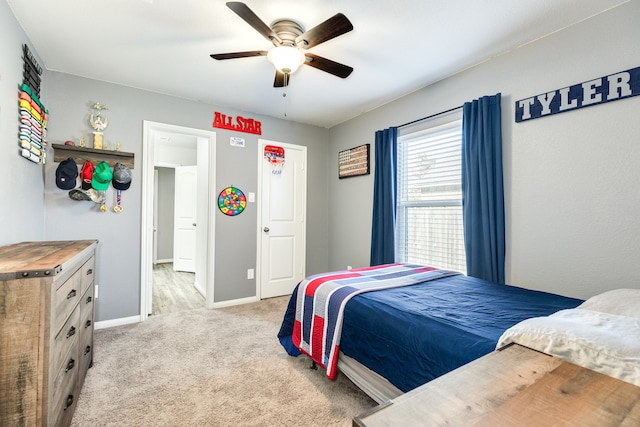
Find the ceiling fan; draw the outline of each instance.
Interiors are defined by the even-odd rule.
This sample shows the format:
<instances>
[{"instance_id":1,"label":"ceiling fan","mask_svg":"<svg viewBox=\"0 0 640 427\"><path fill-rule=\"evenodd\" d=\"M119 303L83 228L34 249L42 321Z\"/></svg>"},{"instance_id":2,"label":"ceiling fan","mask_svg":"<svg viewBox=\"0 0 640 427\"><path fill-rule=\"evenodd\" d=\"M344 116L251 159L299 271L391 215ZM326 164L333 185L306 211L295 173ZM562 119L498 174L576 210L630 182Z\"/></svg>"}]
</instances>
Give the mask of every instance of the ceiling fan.
<instances>
[{"instance_id":1,"label":"ceiling fan","mask_svg":"<svg viewBox=\"0 0 640 427\"><path fill-rule=\"evenodd\" d=\"M276 21L269 27L245 4L241 2L226 2L228 7L274 45L269 51L262 50L215 54L210 55L213 59L222 60L260 56L267 56L276 68L274 87L284 87L288 85L290 76L302 63L341 78L347 78L352 72L354 68L314 54L304 51L352 30L353 26L345 15L339 13L307 31L298 23L290 19L281 19Z\"/></svg>"}]
</instances>

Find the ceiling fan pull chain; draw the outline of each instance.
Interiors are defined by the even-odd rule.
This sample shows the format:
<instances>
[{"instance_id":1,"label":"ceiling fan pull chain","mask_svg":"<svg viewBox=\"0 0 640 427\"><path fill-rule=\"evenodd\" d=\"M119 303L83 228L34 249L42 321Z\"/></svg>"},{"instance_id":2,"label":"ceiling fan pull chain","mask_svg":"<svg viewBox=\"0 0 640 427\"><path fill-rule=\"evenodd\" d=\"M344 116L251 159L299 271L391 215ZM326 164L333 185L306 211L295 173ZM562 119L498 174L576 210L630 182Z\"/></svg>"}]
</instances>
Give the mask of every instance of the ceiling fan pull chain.
<instances>
[{"instance_id":1,"label":"ceiling fan pull chain","mask_svg":"<svg viewBox=\"0 0 640 427\"><path fill-rule=\"evenodd\" d=\"M289 73L284 73L284 89L282 94L284 105L284 116L286 119L287 115L288 106L287 95L286 90L288 86Z\"/></svg>"}]
</instances>

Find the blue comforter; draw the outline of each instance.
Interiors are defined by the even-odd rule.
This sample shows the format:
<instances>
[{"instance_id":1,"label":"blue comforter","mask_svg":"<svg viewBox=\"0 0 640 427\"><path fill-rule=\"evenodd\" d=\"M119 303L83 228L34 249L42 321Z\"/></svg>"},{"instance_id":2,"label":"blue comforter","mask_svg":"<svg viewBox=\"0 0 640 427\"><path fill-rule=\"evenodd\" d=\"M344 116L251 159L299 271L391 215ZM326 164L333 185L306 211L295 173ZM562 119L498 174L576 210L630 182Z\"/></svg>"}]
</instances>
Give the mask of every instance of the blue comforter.
<instances>
[{"instance_id":1,"label":"blue comforter","mask_svg":"<svg viewBox=\"0 0 640 427\"><path fill-rule=\"evenodd\" d=\"M506 329L527 318L549 315L561 309L575 308L582 300L490 282L466 276L459 275L399 288L369 292L354 297L345 306L342 334L340 347L343 353L384 377L402 391L406 392L494 350L499 337ZM296 288L287 308L278 337L290 355L301 354L291 343L291 336L295 314Z\"/></svg>"}]
</instances>

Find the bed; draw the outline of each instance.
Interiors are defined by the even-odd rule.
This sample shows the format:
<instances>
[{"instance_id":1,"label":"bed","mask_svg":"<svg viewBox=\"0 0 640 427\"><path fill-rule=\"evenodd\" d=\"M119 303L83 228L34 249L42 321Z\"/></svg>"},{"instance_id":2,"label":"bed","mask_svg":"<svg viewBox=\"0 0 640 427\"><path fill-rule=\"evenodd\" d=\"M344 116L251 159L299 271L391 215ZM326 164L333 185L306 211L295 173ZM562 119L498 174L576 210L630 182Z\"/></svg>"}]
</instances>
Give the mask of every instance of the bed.
<instances>
[{"instance_id":1,"label":"bed","mask_svg":"<svg viewBox=\"0 0 640 427\"><path fill-rule=\"evenodd\" d=\"M299 340L305 341L305 334L295 329L299 327L302 308L296 312L296 306L306 306L307 313L314 306L331 305L331 301L320 298L315 305L310 294L321 288L329 288L329 293L339 294L346 289L357 289L349 297L340 299L339 321L341 325L335 350L338 369L375 400L380 403L395 397L493 351L503 333L508 329L526 319L550 315L558 311L578 307L582 300L549 293L494 283L456 273L410 264L390 264L376 267L326 273L308 277L297 286L290 299L278 336L283 346L291 356L305 354L327 369L330 379L331 363L327 363L327 344L320 357L294 341L297 334ZM322 320L321 325L333 323Z\"/></svg>"},{"instance_id":2,"label":"bed","mask_svg":"<svg viewBox=\"0 0 640 427\"><path fill-rule=\"evenodd\" d=\"M548 316L531 318L522 321L506 330L499 339L497 345L498 349L514 343L519 344L577 365L635 385L640 387L640 289L616 289L592 297L575 308L561 310Z\"/></svg>"}]
</instances>

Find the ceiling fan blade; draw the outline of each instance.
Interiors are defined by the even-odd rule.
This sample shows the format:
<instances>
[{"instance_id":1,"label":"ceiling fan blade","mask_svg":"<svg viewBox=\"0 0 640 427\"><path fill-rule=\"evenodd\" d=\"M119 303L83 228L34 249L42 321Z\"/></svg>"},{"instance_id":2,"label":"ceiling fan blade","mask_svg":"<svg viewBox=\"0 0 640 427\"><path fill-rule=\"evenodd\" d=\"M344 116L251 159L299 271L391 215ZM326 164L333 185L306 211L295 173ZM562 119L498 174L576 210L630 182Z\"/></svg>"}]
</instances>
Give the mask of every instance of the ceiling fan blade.
<instances>
[{"instance_id":1,"label":"ceiling fan blade","mask_svg":"<svg viewBox=\"0 0 640 427\"><path fill-rule=\"evenodd\" d=\"M290 80L291 75L289 74L287 75L277 70L276 71L274 82L274 87L287 87Z\"/></svg>"},{"instance_id":2,"label":"ceiling fan blade","mask_svg":"<svg viewBox=\"0 0 640 427\"><path fill-rule=\"evenodd\" d=\"M276 46L282 45L282 41L274 31L268 26L245 4L241 2L227 2L226 5L240 17L250 25L264 37L272 42Z\"/></svg>"},{"instance_id":3,"label":"ceiling fan blade","mask_svg":"<svg viewBox=\"0 0 640 427\"><path fill-rule=\"evenodd\" d=\"M266 51L248 51L244 52L237 52L217 54L210 54L211 57L217 60L221 60L241 58L247 57L266 56L268 52Z\"/></svg>"},{"instance_id":4,"label":"ceiling fan blade","mask_svg":"<svg viewBox=\"0 0 640 427\"><path fill-rule=\"evenodd\" d=\"M297 37L295 41L297 46L301 48L307 49L348 32L353 30L353 25L344 14L339 13L320 24Z\"/></svg>"},{"instance_id":5,"label":"ceiling fan blade","mask_svg":"<svg viewBox=\"0 0 640 427\"><path fill-rule=\"evenodd\" d=\"M327 59L311 53L305 53L305 64L326 72L342 78L346 78L352 73L353 69L352 67Z\"/></svg>"}]
</instances>

